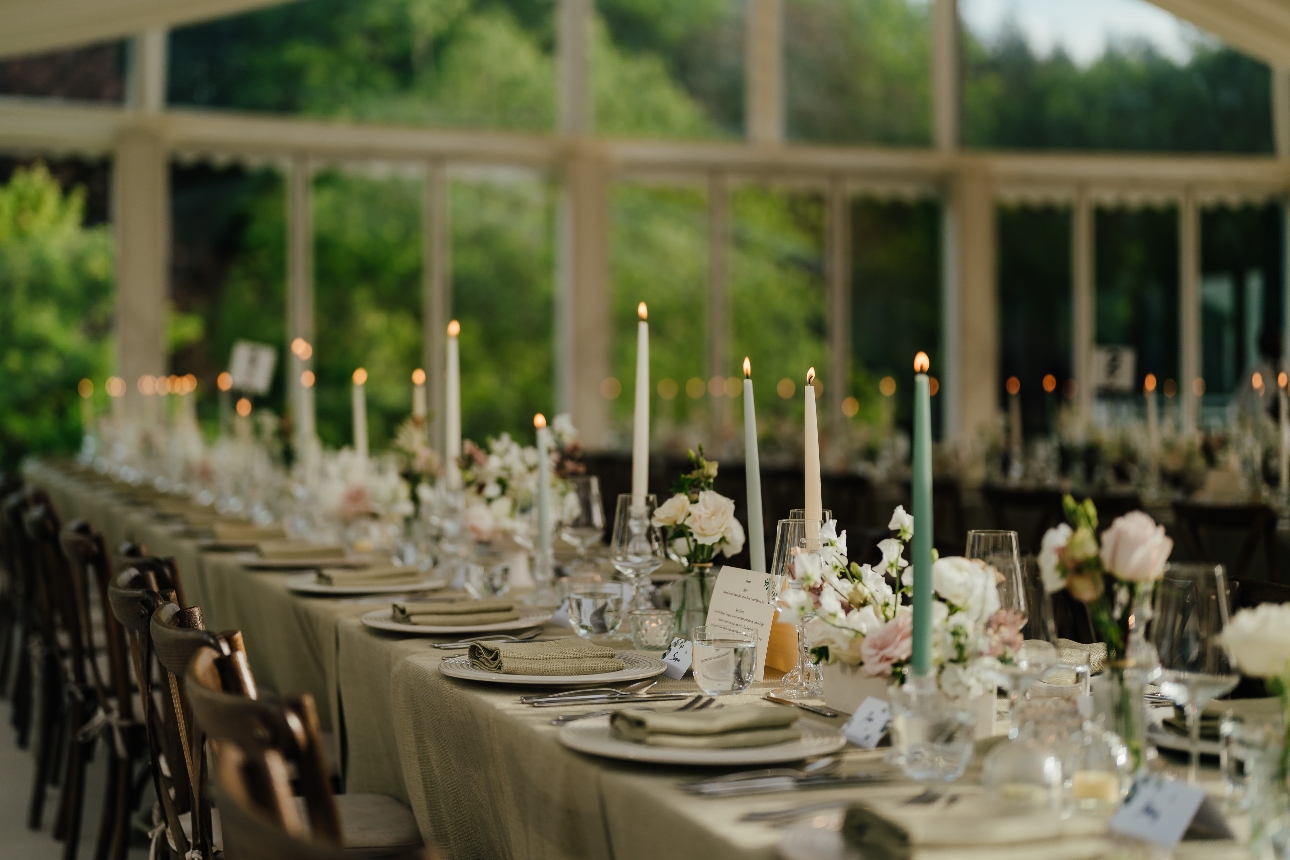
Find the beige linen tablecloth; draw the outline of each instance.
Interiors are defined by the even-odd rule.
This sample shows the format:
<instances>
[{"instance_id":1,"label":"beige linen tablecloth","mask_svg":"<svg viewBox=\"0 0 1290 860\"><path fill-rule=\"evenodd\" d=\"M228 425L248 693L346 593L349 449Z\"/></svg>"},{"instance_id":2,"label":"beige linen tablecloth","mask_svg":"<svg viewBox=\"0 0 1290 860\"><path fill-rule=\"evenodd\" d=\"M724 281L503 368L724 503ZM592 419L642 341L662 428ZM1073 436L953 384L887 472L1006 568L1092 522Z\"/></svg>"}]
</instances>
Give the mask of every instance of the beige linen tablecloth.
<instances>
[{"instance_id":1,"label":"beige linen tablecloth","mask_svg":"<svg viewBox=\"0 0 1290 860\"><path fill-rule=\"evenodd\" d=\"M442 639L385 634L363 627L356 616L390 601L331 600L290 594L285 587L285 574L248 571L229 554L205 553L141 505L124 503L116 493L61 466L37 462L26 469L28 479L46 487L65 522L80 516L92 521L114 545L124 538L144 541L153 552L177 557L191 602L200 602L211 629L241 628L259 683L286 693L308 691L319 701L321 720L341 729L347 791L385 793L411 805L423 835L455 860L574 858L739 860L775 858L780 832L771 826L738 822L744 812L833 799L898 803L922 790L902 778L883 785L735 799L697 799L680 791L676 783L710 771L619 763L581 755L560 745L550 717L587 708L535 709L516 700L534 689L478 684L446 678L437 667L451 653L433 649L430 643ZM1064 857L1054 843L1026 846L1023 853L954 848L915 854L925 858L1029 856ZM880 767L882 752L846 751L847 765ZM1214 844L1184 842L1178 857L1216 857ZM692 680L662 680L656 689L697 691ZM971 773L949 790L978 794ZM754 703L771 681L738 698ZM1232 842L1218 853L1231 854Z\"/></svg>"}]
</instances>

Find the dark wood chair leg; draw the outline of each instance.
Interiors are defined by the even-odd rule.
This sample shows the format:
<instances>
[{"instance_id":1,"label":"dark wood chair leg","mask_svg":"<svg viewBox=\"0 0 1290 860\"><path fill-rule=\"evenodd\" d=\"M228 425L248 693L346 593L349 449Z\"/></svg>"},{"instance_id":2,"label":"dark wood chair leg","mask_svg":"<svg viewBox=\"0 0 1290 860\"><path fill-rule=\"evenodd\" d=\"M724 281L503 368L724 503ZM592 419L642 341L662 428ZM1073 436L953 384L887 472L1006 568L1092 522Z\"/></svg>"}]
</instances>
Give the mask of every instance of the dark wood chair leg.
<instances>
[{"instance_id":1,"label":"dark wood chair leg","mask_svg":"<svg viewBox=\"0 0 1290 860\"><path fill-rule=\"evenodd\" d=\"M131 746L132 754L120 764L114 795L115 803L115 820L109 860L126 860L130 842L133 813L137 806L137 795L133 788L132 772L134 761L133 752L135 748Z\"/></svg>"},{"instance_id":2,"label":"dark wood chair leg","mask_svg":"<svg viewBox=\"0 0 1290 860\"><path fill-rule=\"evenodd\" d=\"M64 843L63 860L75 860L78 851L82 826L86 769L93 743L80 743L73 734L69 752L67 773L63 792L64 830L63 839Z\"/></svg>"},{"instance_id":3,"label":"dark wood chair leg","mask_svg":"<svg viewBox=\"0 0 1290 860\"><path fill-rule=\"evenodd\" d=\"M7 698L9 693L9 684L13 654L13 643L17 627L15 611L12 605L7 602L0 608L0 698Z\"/></svg>"},{"instance_id":4,"label":"dark wood chair leg","mask_svg":"<svg viewBox=\"0 0 1290 860\"><path fill-rule=\"evenodd\" d=\"M13 689L11 724L15 730L17 747L24 749L29 747L33 705L33 691L32 660L30 656L24 627L19 631L18 652L15 656L16 668Z\"/></svg>"},{"instance_id":5,"label":"dark wood chair leg","mask_svg":"<svg viewBox=\"0 0 1290 860\"><path fill-rule=\"evenodd\" d=\"M40 659L42 664L39 670L32 670L39 675L37 682L39 702L36 729L36 764L34 772L28 814L28 827L38 831L42 824L47 788L50 783L56 751L54 747L59 719L58 687L56 681L57 665L52 655L45 655Z\"/></svg>"},{"instance_id":6,"label":"dark wood chair leg","mask_svg":"<svg viewBox=\"0 0 1290 860\"><path fill-rule=\"evenodd\" d=\"M108 763L103 804L95 847L93 856L94 860L107 860L114 841L119 814L118 810L121 800L119 796L119 772L126 766L109 743L107 751Z\"/></svg>"}]
</instances>

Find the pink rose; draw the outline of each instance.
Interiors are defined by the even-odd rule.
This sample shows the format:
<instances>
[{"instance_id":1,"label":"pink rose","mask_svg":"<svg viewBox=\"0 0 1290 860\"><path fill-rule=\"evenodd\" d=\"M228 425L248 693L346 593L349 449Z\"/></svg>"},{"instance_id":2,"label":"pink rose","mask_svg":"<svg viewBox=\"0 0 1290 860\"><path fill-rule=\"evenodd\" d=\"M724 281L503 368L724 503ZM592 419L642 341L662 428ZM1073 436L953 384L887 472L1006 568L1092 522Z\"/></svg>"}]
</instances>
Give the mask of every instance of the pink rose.
<instances>
[{"instance_id":1,"label":"pink rose","mask_svg":"<svg viewBox=\"0 0 1290 860\"><path fill-rule=\"evenodd\" d=\"M1117 518L1102 536L1101 560L1106 569L1122 581L1145 582L1160 580L1163 574L1174 543L1166 535L1164 527L1157 525L1149 515L1141 511L1136 511Z\"/></svg>"},{"instance_id":2,"label":"pink rose","mask_svg":"<svg viewBox=\"0 0 1290 860\"><path fill-rule=\"evenodd\" d=\"M912 616L900 615L884 624L872 633L865 637L861 646L862 670L869 675L876 676L889 675L895 663L908 660L912 653Z\"/></svg>"}]
</instances>

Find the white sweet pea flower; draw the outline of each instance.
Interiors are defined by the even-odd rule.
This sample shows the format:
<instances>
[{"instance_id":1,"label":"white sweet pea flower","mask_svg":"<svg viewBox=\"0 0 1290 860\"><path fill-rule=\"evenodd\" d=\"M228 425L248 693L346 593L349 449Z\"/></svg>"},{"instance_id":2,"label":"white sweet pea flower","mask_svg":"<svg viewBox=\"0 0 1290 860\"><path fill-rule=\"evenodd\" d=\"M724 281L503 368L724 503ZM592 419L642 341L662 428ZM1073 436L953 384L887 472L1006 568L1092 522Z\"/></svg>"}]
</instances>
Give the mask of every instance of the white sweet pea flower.
<instances>
[{"instance_id":1,"label":"white sweet pea flower","mask_svg":"<svg viewBox=\"0 0 1290 860\"><path fill-rule=\"evenodd\" d=\"M914 519L912 515L907 514L902 506L897 506L893 512L888 528L893 531L897 532L898 539L903 542L908 542L912 537L914 525Z\"/></svg>"},{"instance_id":2,"label":"white sweet pea flower","mask_svg":"<svg viewBox=\"0 0 1290 860\"><path fill-rule=\"evenodd\" d=\"M801 581L807 589L812 588L824 582L824 566L818 553L802 552L793 559L793 568L794 578Z\"/></svg>"},{"instance_id":3,"label":"white sweet pea flower","mask_svg":"<svg viewBox=\"0 0 1290 860\"><path fill-rule=\"evenodd\" d=\"M835 590L827 588L820 593L818 600L817 616L836 626L842 626L846 620L846 615L842 608L840 598Z\"/></svg>"},{"instance_id":4,"label":"white sweet pea flower","mask_svg":"<svg viewBox=\"0 0 1290 860\"><path fill-rule=\"evenodd\" d=\"M897 575L904 569L910 564L902 557L904 545L897 539L889 538L879 542L877 546L883 557L881 568L886 574Z\"/></svg>"},{"instance_id":5,"label":"white sweet pea flower","mask_svg":"<svg viewBox=\"0 0 1290 860\"><path fill-rule=\"evenodd\" d=\"M781 593L779 605L779 621L783 623L795 624L800 623L805 615L815 610L810 595L802 590L786 589Z\"/></svg>"},{"instance_id":6,"label":"white sweet pea flower","mask_svg":"<svg viewBox=\"0 0 1290 860\"><path fill-rule=\"evenodd\" d=\"M1065 588L1065 580L1058 568L1058 551L1065 548L1074 530L1065 522L1049 530L1043 535L1038 561L1046 593L1054 593Z\"/></svg>"}]
</instances>

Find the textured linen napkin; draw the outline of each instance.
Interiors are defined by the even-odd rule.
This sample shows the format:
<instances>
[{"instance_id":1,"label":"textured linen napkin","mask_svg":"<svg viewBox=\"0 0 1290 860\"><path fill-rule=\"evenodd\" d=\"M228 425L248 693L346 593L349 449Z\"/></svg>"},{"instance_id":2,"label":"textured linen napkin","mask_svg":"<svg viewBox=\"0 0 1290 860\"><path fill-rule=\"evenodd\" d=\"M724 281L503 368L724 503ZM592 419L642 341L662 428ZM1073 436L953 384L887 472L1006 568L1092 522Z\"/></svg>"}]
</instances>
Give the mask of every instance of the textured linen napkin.
<instances>
[{"instance_id":1,"label":"textured linen napkin","mask_svg":"<svg viewBox=\"0 0 1290 860\"><path fill-rule=\"evenodd\" d=\"M493 598L480 600L438 601L420 601L413 603L392 604L392 616L395 621L421 626L474 626L518 620L521 616L514 609L514 602L508 599Z\"/></svg>"},{"instance_id":2,"label":"textured linen napkin","mask_svg":"<svg viewBox=\"0 0 1290 860\"><path fill-rule=\"evenodd\" d=\"M335 544L314 544L302 541L290 540L271 540L257 543L260 556L268 560L326 559L337 559L346 557L346 551L343 546Z\"/></svg>"},{"instance_id":3,"label":"textured linen napkin","mask_svg":"<svg viewBox=\"0 0 1290 860\"><path fill-rule=\"evenodd\" d=\"M287 534L281 526L260 526L242 523L212 522L212 528L215 538L220 541L257 543L261 541L282 540L287 539Z\"/></svg>"},{"instance_id":4,"label":"textured linen napkin","mask_svg":"<svg viewBox=\"0 0 1290 860\"><path fill-rule=\"evenodd\" d=\"M469 656L472 664L481 670L505 674L553 676L597 674L621 671L627 664L616 656L613 649L575 638L565 638L544 642L475 642L470 645Z\"/></svg>"},{"instance_id":5,"label":"textured linen napkin","mask_svg":"<svg viewBox=\"0 0 1290 860\"><path fill-rule=\"evenodd\" d=\"M410 585L422 583L426 576L419 568L411 566L383 566L359 570L336 568L331 569L325 568L318 572L317 581L321 584L337 587L386 586L395 585Z\"/></svg>"},{"instance_id":6,"label":"textured linen napkin","mask_svg":"<svg viewBox=\"0 0 1290 860\"><path fill-rule=\"evenodd\" d=\"M791 726L798 718L794 709L781 707L733 706L717 710L660 713L641 710L623 710L612 715L610 721L611 734L621 740L650 745L702 749L714 749L765 746L797 740L801 733Z\"/></svg>"},{"instance_id":7,"label":"textured linen napkin","mask_svg":"<svg viewBox=\"0 0 1290 860\"><path fill-rule=\"evenodd\" d=\"M847 844L862 851L864 857L876 860L906 860L912 855L912 843L908 831L901 825L885 817L866 805L854 805L847 808L842 827L842 834Z\"/></svg>"}]
</instances>

